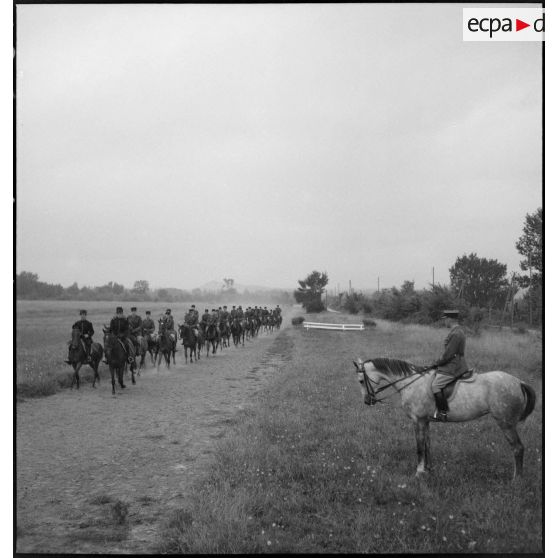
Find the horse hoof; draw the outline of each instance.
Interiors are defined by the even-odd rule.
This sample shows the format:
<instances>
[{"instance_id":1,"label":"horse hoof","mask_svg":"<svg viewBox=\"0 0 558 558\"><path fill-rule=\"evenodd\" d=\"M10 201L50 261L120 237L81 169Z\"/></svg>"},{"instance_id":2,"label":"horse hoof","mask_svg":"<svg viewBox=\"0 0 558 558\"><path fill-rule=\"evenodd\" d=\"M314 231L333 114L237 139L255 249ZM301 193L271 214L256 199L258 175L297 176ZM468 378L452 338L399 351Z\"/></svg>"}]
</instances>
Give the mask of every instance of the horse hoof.
<instances>
[{"instance_id":1,"label":"horse hoof","mask_svg":"<svg viewBox=\"0 0 558 558\"><path fill-rule=\"evenodd\" d=\"M126 388L126 385L124 384L120 384L120 386L122 389Z\"/></svg>"}]
</instances>

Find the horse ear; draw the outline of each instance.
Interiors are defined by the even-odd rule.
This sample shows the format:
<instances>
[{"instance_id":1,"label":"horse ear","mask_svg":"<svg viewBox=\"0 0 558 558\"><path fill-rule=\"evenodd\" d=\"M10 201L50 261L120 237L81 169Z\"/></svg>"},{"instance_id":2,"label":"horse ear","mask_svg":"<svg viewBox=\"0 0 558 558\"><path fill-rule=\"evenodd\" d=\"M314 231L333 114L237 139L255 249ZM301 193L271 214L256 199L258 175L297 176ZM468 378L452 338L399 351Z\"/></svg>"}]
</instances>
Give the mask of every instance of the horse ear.
<instances>
[{"instance_id":1,"label":"horse ear","mask_svg":"<svg viewBox=\"0 0 558 558\"><path fill-rule=\"evenodd\" d=\"M358 370L359 368L358 364L353 359L353 363L356 369Z\"/></svg>"}]
</instances>

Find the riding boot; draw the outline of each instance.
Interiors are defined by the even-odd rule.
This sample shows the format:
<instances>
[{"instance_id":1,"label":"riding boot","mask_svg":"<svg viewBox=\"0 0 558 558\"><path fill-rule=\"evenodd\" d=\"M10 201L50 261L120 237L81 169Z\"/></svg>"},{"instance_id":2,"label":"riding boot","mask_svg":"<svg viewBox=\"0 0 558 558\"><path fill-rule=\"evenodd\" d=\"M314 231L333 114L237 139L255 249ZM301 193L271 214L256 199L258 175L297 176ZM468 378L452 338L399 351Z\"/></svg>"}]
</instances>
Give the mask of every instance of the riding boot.
<instances>
[{"instance_id":1,"label":"riding boot","mask_svg":"<svg viewBox=\"0 0 558 558\"><path fill-rule=\"evenodd\" d=\"M447 420L448 404L444 393L442 391L434 393L434 396L437 408L434 417L434 419L441 422L446 422Z\"/></svg>"}]
</instances>

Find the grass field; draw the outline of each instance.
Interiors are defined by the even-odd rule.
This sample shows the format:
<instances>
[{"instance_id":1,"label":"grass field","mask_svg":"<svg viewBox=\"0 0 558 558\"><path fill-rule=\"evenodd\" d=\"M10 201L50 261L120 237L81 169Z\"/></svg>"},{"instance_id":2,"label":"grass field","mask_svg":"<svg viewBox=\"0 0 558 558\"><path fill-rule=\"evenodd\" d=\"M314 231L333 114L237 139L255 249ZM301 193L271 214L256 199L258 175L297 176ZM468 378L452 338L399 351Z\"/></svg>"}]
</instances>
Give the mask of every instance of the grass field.
<instances>
[{"instance_id":1,"label":"grass field","mask_svg":"<svg viewBox=\"0 0 558 558\"><path fill-rule=\"evenodd\" d=\"M219 446L215 466L208 472L204 483L185 495L188 505L170 519L162 536L161 551L173 553L325 553L523 553L542 552L542 361L540 337L488 331L467 340L467 361L481 371L504 369L532 385L538 395L535 411L519 429L525 446L525 477L511 484L513 454L495 423L488 417L465 424L432 424L433 472L424 480L415 480L416 455L413 429L395 397L382 406L367 407L363 404L352 361L357 357L396 357L419 363L429 363L441 350L445 330L378 321L378 326L362 332L305 331L298 327L286 333L294 339L295 352L291 362L281 368L272 384L260 394L255 406L241 414ZM355 317L306 315L312 321L355 321Z\"/></svg>"}]
</instances>

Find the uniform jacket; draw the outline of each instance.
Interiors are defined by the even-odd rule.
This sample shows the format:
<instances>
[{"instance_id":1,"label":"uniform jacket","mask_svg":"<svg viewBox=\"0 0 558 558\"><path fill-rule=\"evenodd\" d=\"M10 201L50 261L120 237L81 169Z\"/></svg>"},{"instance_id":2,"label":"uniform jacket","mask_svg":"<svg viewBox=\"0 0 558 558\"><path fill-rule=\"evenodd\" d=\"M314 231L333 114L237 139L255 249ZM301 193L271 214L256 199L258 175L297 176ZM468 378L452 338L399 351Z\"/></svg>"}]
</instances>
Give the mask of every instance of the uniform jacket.
<instances>
[{"instance_id":1,"label":"uniform jacket","mask_svg":"<svg viewBox=\"0 0 558 558\"><path fill-rule=\"evenodd\" d=\"M139 335L141 332L142 324L142 320L140 316L136 314L137 315L129 315L127 319L129 324L130 333L133 335Z\"/></svg>"},{"instance_id":2,"label":"uniform jacket","mask_svg":"<svg viewBox=\"0 0 558 558\"><path fill-rule=\"evenodd\" d=\"M166 329L170 330L174 330L174 318L169 314L170 315L165 315L163 323L165 324Z\"/></svg>"},{"instance_id":3,"label":"uniform jacket","mask_svg":"<svg viewBox=\"0 0 558 558\"><path fill-rule=\"evenodd\" d=\"M150 318L145 318L142 323L142 330L143 334L150 334L154 333L155 329L155 325L154 321Z\"/></svg>"},{"instance_id":4,"label":"uniform jacket","mask_svg":"<svg viewBox=\"0 0 558 558\"><path fill-rule=\"evenodd\" d=\"M211 316L209 312L207 312L202 315L201 322L206 323L206 324L209 323L210 319Z\"/></svg>"},{"instance_id":5,"label":"uniform jacket","mask_svg":"<svg viewBox=\"0 0 558 558\"><path fill-rule=\"evenodd\" d=\"M185 322L187 326L193 327L198 325L198 316L193 312L185 315Z\"/></svg>"},{"instance_id":6,"label":"uniform jacket","mask_svg":"<svg viewBox=\"0 0 558 558\"><path fill-rule=\"evenodd\" d=\"M92 337L94 333L94 329L93 328L92 323L87 320L78 320L72 327L72 329L77 329L80 331L80 335L83 337L85 335L89 335L89 337Z\"/></svg>"},{"instance_id":7,"label":"uniform jacket","mask_svg":"<svg viewBox=\"0 0 558 558\"><path fill-rule=\"evenodd\" d=\"M450 331L444 342L445 348L444 352L440 358L436 363L437 371L443 374L450 375L455 377L467 371L468 368L464 357L465 343L465 333L461 326L457 325L450 330Z\"/></svg>"},{"instance_id":8,"label":"uniform jacket","mask_svg":"<svg viewBox=\"0 0 558 558\"><path fill-rule=\"evenodd\" d=\"M229 318L230 315L228 311L223 311L220 316L220 321L221 323L226 322L230 319Z\"/></svg>"},{"instance_id":9,"label":"uniform jacket","mask_svg":"<svg viewBox=\"0 0 558 558\"><path fill-rule=\"evenodd\" d=\"M129 323L127 319L123 316L116 316L112 318L110 323L109 330L111 333L120 337L129 335Z\"/></svg>"}]
</instances>

